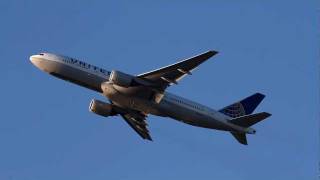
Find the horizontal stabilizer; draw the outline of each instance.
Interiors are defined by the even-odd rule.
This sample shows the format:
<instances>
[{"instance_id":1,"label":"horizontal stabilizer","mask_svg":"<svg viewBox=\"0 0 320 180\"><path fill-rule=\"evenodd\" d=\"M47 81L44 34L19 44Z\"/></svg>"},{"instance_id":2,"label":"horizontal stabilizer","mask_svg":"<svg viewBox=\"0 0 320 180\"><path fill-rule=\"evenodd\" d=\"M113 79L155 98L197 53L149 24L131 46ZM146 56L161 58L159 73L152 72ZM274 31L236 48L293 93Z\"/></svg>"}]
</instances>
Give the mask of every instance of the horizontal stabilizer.
<instances>
[{"instance_id":1,"label":"horizontal stabilizer","mask_svg":"<svg viewBox=\"0 0 320 180\"><path fill-rule=\"evenodd\" d=\"M266 112L263 112L259 113L250 115L246 115L232 119L229 122L236 125L243 127L249 127L269 117L271 114Z\"/></svg>"},{"instance_id":2,"label":"horizontal stabilizer","mask_svg":"<svg viewBox=\"0 0 320 180\"><path fill-rule=\"evenodd\" d=\"M246 145L248 145L247 141L246 134L242 133L237 133L231 132L231 133L236 139L239 143Z\"/></svg>"}]
</instances>

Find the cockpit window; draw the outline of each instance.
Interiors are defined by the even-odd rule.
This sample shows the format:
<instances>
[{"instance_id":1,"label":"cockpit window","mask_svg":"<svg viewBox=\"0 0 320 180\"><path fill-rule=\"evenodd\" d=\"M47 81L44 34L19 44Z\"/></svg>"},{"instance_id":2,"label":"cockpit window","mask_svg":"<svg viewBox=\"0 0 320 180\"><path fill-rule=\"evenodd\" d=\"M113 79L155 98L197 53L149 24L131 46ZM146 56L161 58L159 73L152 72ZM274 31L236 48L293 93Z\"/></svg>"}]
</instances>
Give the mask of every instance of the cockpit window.
<instances>
[{"instance_id":1,"label":"cockpit window","mask_svg":"<svg viewBox=\"0 0 320 180\"><path fill-rule=\"evenodd\" d=\"M43 56L45 54L41 53L39 55Z\"/></svg>"}]
</instances>

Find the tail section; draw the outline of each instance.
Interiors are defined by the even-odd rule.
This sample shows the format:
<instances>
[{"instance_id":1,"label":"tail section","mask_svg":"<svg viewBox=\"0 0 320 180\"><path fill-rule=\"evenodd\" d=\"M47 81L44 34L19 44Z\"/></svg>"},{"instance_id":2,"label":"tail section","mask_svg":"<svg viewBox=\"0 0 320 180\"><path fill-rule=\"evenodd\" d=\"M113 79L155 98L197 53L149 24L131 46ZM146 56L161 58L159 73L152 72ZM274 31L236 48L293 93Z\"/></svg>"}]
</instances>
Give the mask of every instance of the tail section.
<instances>
[{"instance_id":1,"label":"tail section","mask_svg":"<svg viewBox=\"0 0 320 180\"><path fill-rule=\"evenodd\" d=\"M259 113L250 115L246 115L239 117L231 119L229 122L238 126L240 126L247 129L246 132L231 132L231 133L236 139L239 143L246 145L248 144L247 142L246 133L253 134L255 133L255 130L249 127L271 116L272 115L266 112L261 112L263 113Z\"/></svg>"},{"instance_id":2,"label":"tail section","mask_svg":"<svg viewBox=\"0 0 320 180\"><path fill-rule=\"evenodd\" d=\"M246 134L255 134L256 131L249 127L271 116L271 114L266 112L261 112L263 113L259 113L250 115L246 115L231 119L231 120L228 121L233 124L244 128L245 130L242 132L231 132L231 134L235 137L238 142L242 144L247 145L247 141Z\"/></svg>"},{"instance_id":3,"label":"tail section","mask_svg":"<svg viewBox=\"0 0 320 180\"><path fill-rule=\"evenodd\" d=\"M271 114L264 112L253 114L252 113L261 102L264 98L266 96L260 93L256 93L240 101L230 105L218 111L232 118L229 122L235 125L242 127L245 130L242 132L231 132L231 133L238 142L242 144L247 145L247 140L246 135L247 133L251 134L255 134L255 130L249 127L271 116Z\"/></svg>"},{"instance_id":4,"label":"tail section","mask_svg":"<svg viewBox=\"0 0 320 180\"><path fill-rule=\"evenodd\" d=\"M230 105L218 111L224 114L233 118L234 118L246 115L252 114L253 112L263 99L266 96L260 93L256 93L240 101Z\"/></svg>"}]
</instances>

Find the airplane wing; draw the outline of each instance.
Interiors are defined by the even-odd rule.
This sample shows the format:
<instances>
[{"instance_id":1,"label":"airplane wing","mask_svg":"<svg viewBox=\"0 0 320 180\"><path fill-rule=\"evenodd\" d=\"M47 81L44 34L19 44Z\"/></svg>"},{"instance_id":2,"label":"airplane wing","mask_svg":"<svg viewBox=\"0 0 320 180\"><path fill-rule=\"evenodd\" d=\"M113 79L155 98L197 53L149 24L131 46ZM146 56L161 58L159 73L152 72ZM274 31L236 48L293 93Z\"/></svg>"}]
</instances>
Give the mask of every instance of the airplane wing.
<instances>
[{"instance_id":1,"label":"airplane wing","mask_svg":"<svg viewBox=\"0 0 320 180\"><path fill-rule=\"evenodd\" d=\"M146 139L152 141L151 137L147 128L146 115L145 115L141 113L136 113L130 112L132 113L121 114L121 115L124 119L129 125L130 126L144 139Z\"/></svg>"},{"instance_id":2,"label":"airplane wing","mask_svg":"<svg viewBox=\"0 0 320 180\"><path fill-rule=\"evenodd\" d=\"M145 73L139 75L136 77L144 78L149 80L160 86L163 90L164 89L172 84L177 84L177 82L185 76L187 75L191 75L191 72L199 65L211 57L218 53L217 51L209 51L193 57L192 57L174 64L158 69Z\"/></svg>"}]
</instances>

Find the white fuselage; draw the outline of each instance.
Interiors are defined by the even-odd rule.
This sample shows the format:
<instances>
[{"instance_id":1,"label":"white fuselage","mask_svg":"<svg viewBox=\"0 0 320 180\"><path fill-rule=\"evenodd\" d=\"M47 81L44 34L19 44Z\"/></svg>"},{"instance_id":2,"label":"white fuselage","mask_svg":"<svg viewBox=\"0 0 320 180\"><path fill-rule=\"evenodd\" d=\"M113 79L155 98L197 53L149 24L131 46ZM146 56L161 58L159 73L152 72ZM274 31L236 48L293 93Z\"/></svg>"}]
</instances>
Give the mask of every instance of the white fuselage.
<instances>
[{"instance_id":1,"label":"white fuselage","mask_svg":"<svg viewBox=\"0 0 320 180\"><path fill-rule=\"evenodd\" d=\"M77 84L101 93L115 104L122 107L136 110L160 116L170 117L177 120L191 125L208 128L222 130L237 132L245 132L249 131L245 128L229 123L230 117L211 108L178 96L167 92L165 92L163 97L160 102L157 103L142 95L134 94L142 87L132 87L126 88L108 83L109 77L111 72L104 69L73 58L49 53L42 53L40 54L31 56L30 59L33 64L40 69L54 76Z\"/></svg>"}]
</instances>

